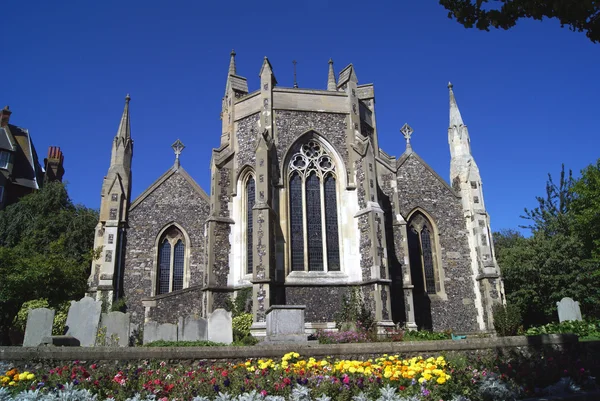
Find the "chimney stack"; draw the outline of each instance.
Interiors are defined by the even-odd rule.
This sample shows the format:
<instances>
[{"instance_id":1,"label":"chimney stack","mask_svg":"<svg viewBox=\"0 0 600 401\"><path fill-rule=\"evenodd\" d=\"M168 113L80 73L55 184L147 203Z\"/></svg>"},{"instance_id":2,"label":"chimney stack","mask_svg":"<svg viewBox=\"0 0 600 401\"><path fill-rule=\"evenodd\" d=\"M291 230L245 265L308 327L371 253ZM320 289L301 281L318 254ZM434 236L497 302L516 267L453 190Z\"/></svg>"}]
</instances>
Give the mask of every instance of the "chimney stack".
<instances>
[{"instance_id":1,"label":"chimney stack","mask_svg":"<svg viewBox=\"0 0 600 401\"><path fill-rule=\"evenodd\" d=\"M5 127L8 125L10 116L12 113L10 110L8 105L7 104L0 112L0 127Z\"/></svg>"},{"instance_id":2,"label":"chimney stack","mask_svg":"<svg viewBox=\"0 0 600 401\"><path fill-rule=\"evenodd\" d=\"M48 182L58 181L61 182L65 171L63 166L64 158L62 151L59 147L50 146L48 150L48 156L44 159L45 169L45 181Z\"/></svg>"}]
</instances>

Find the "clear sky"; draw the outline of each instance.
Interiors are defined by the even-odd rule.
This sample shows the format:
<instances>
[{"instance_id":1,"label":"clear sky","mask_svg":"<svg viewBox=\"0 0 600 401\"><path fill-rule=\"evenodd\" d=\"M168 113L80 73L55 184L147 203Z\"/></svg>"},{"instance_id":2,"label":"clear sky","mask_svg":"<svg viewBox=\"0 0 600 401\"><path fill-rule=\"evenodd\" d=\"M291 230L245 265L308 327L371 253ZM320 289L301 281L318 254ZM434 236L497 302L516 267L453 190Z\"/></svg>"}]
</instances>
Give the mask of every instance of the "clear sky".
<instances>
[{"instance_id":1,"label":"clear sky","mask_svg":"<svg viewBox=\"0 0 600 401\"><path fill-rule=\"evenodd\" d=\"M209 191L211 149L218 146L221 130L219 116L231 48L237 52L237 74L247 77L250 92L259 88L258 75L264 55L269 57L280 86L293 86L292 60L297 60L299 87L326 89L328 58L334 59L336 72L353 62L360 83L375 83L377 123L380 145L388 154L401 155L405 145L399 130L406 121L414 128L412 148L445 179L449 180L448 115L448 81L452 81L461 113L471 135L472 150L481 171L486 202L494 230L517 227L524 207L535 207L535 195L543 195L548 172L558 175L562 163L577 172L600 157L600 44L593 45L583 34L561 29L557 20L523 21L510 31L471 31L448 19L446 10L434 0L420 1L201 1L191 0L165 1L149 0L59 1L34 0L2 2L2 50L0 103L11 105L12 123L29 129L41 159L49 145L60 146L65 155L66 180L73 201L98 209L102 180L109 167L111 144L119 123L126 93L131 93L131 122L134 145L132 200L172 165L174 158L170 145L179 137L186 146L180 162L204 189Z\"/></svg>"}]
</instances>

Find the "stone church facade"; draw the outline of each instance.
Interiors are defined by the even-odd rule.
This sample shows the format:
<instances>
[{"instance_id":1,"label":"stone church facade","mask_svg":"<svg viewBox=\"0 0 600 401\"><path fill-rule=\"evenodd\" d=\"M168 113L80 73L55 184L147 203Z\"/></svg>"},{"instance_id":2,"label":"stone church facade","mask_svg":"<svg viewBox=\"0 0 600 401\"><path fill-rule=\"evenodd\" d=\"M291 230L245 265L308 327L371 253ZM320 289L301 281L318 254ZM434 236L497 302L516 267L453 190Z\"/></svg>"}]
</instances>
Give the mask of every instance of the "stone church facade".
<instances>
[{"instance_id":1,"label":"stone church facade","mask_svg":"<svg viewBox=\"0 0 600 401\"><path fill-rule=\"evenodd\" d=\"M353 287L359 288L379 330L399 323L406 327L465 332L492 330L492 305L503 301L503 287L493 250L489 216L485 208L479 170L471 153L469 131L463 122L451 87L448 138L451 156L449 185L414 152L410 144L411 127L403 126L407 149L398 159L379 149L373 84L359 84L353 64L346 67L336 76L330 59L326 90L279 87L267 57L260 70L260 89L249 93L246 78L238 75L232 51L221 115L222 129L219 146L212 151L210 196L200 187L179 163L182 145L178 140L173 146L177 156L174 165L136 199L130 200L133 145L130 128L129 95L113 145L110 167L102 185L100 219L96 229L95 248L102 250L92 265L88 294L109 303L124 296L133 321L140 324L148 320L175 323L180 316L204 316L225 305L242 288L252 288L253 333L264 336L266 311L273 305L306 305L306 329L332 328L343 297Z\"/></svg>"}]
</instances>

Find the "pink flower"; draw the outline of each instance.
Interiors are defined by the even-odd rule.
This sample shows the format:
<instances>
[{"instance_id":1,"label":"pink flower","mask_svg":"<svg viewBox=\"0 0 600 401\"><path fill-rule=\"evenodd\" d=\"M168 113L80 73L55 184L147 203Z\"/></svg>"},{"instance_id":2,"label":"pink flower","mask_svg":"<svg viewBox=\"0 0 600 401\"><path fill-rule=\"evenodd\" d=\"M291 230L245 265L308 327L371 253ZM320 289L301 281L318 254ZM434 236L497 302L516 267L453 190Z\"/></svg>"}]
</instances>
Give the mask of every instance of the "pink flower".
<instances>
[{"instance_id":1,"label":"pink flower","mask_svg":"<svg viewBox=\"0 0 600 401\"><path fill-rule=\"evenodd\" d=\"M344 384L348 384L350 383L350 379L348 375L344 375L343 378L343 380L342 380Z\"/></svg>"},{"instance_id":2,"label":"pink flower","mask_svg":"<svg viewBox=\"0 0 600 401\"><path fill-rule=\"evenodd\" d=\"M266 390L262 390L260 393L263 397L267 395L268 394Z\"/></svg>"}]
</instances>

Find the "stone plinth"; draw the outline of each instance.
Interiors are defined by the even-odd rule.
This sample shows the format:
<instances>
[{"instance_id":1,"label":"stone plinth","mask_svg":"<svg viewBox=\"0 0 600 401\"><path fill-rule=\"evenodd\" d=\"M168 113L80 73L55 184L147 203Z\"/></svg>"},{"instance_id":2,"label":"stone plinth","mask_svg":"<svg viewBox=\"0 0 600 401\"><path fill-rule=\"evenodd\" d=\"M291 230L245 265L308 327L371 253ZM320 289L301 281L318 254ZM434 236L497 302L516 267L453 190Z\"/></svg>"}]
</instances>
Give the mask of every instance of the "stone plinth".
<instances>
[{"instance_id":1,"label":"stone plinth","mask_svg":"<svg viewBox=\"0 0 600 401\"><path fill-rule=\"evenodd\" d=\"M265 341L270 342L307 342L307 336L304 331L305 321L304 313L306 305L274 305L269 308L266 313L266 337Z\"/></svg>"}]
</instances>

